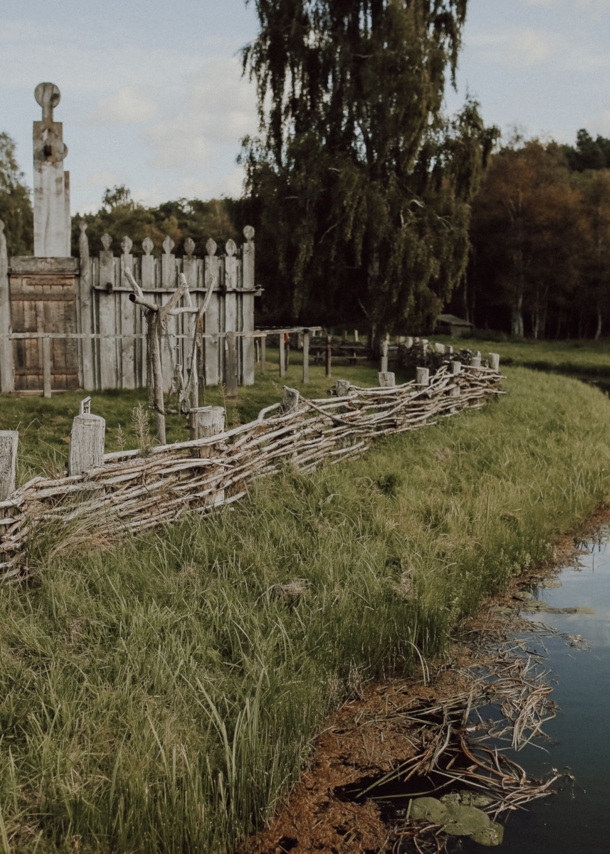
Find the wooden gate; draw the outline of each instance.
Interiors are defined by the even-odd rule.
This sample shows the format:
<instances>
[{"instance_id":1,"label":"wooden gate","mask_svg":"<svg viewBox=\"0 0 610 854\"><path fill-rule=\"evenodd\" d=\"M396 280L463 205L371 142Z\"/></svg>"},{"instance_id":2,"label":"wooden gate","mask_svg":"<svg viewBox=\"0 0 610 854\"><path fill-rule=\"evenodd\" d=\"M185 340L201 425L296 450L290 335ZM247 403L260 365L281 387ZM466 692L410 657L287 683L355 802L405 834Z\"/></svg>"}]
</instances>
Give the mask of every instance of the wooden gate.
<instances>
[{"instance_id":1,"label":"wooden gate","mask_svg":"<svg viewBox=\"0 0 610 854\"><path fill-rule=\"evenodd\" d=\"M17 257L11 259L10 278L10 296L12 333L68 333L77 331L76 297L77 289L78 258L49 258ZM14 384L15 390L43 390L43 338L13 340ZM51 388L56 389L76 389L80 387L77 341L51 337L50 344L51 374Z\"/></svg>"}]
</instances>

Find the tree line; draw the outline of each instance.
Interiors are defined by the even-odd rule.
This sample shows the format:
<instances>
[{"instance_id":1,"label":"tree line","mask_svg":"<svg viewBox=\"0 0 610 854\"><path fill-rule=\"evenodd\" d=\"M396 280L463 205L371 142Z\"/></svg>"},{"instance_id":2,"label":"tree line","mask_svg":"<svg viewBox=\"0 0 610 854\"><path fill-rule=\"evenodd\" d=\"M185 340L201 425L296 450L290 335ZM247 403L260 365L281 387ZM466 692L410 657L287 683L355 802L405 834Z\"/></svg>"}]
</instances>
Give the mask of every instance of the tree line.
<instances>
[{"instance_id":1,"label":"tree line","mask_svg":"<svg viewBox=\"0 0 610 854\"><path fill-rule=\"evenodd\" d=\"M73 252L77 252L78 219L85 219L93 253L105 231L118 243L128 234L137 253L145 236L151 238L158 254L166 233L173 239L179 255L186 237L194 239L200 256L209 235L221 244L238 236L246 223L256 227L257 283L266 289L259 321L368 325L373 343L387 333L429 332L443 307L466 316L479 327L502 330L518 336L601 336L610 313L610 140L580 130L574 146L516 137L501 145L497 128L485 126L478 103L469 97L455 116L447 116L443 107L446 86L454 82L468 0L253 0L259 23L258 35L242 52L244 73L257 84L259 123L257 134L243 140L241 159L246 178L243 198L236 200L176 200L152 207L136 203L124 185L106 190L98 212L73 219ZM9 254L31 252L31 205L9 136L0 134L0 214L5 222Z\"/></svg>"}]
</instances>

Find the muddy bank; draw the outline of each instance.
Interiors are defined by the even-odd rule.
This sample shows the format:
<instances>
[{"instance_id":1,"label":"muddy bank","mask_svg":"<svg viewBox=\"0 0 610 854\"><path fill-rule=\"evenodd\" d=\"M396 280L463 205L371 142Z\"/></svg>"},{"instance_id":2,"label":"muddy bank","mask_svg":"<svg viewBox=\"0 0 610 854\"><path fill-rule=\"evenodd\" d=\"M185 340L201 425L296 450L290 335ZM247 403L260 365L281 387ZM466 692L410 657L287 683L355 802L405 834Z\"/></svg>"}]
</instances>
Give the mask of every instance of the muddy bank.
<instances>
[{"instance_id":1,"label":"muddy bank","mask_svg":"<svg viewBox=\"0 0 610 854\"><path fill-rule=\"evenodd\" d=\"M248 840L247 850L256 854L280 854L288 851L319 852L441 851L447 839L439 822L434 827L434 812L414 822L408 810L411 797L430 794L446 803L467 793L486 792L487 801L479 801L493 822L534 798L548 796L560 782L560 775L542 780L529 780L525 771L478 741L486 733L525 740L541 734L541 723L554 713L551 691L525 648L506 643L523 625L518 615L530 586L552 578L556 567L567 564L577 556L576 541L610 520L610 512L600 510L576 538L568 535L557 545L554 563L518 577L507 591L484 604L475 617L467 622L444 660L428 663L429 672L420 671L413 679L398 679L366 686L339 709L317 739L311 763L270 824L257 838ZM488 709L493 702L504 714L487 720L473 709ZM401 776L404 810L391 784ZM476 839L488 845L501 843L501 829L499 838ZM493 674L494 697L486 694ZM471 744L476 731L477 747Z\"/></svg>"}]
</instances>

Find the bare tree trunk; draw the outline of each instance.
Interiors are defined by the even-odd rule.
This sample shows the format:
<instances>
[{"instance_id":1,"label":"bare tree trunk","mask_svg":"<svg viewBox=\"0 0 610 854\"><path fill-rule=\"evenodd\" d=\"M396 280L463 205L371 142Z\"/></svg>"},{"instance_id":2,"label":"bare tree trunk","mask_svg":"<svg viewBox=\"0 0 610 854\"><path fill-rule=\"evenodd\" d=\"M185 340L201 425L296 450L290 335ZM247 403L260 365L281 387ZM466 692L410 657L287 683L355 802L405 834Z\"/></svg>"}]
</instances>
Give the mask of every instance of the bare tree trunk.
<instances>
[{"instance_id":1,"label":"bare tree trunk","mask_svg":"<svg viewBox=\"0 0 610 854\"><path fill-rule=\"evenodd\" d=\"M523 297L520 293L515 299L512 306L511 317L511 335L515 337L523 337L524 333L524 327L522 307L523 301Z\"/></svg>"},{"instance_id":2,"label":"bare tree trunk","mask_svg":"<svg viewBox=\"0 0 610 854\"><path fill-rule=\"evenodd\" d=\"M539 335L540 323L540 313L538 308L532 311L532 332L534 339L538 339Z\"/></svg>"},{"instance_id":3,"label":"bare tree trunk","mask_svg":"<svg viewBox=\"0 0 610 854\"><path fill-rule=\"evenodd\" d=\"M597 318L597 325L595 334L594 338L596 341L600 339L602 330L602 315L601 310L598 304L596 308Z\"/></svg>"}]
</instances>

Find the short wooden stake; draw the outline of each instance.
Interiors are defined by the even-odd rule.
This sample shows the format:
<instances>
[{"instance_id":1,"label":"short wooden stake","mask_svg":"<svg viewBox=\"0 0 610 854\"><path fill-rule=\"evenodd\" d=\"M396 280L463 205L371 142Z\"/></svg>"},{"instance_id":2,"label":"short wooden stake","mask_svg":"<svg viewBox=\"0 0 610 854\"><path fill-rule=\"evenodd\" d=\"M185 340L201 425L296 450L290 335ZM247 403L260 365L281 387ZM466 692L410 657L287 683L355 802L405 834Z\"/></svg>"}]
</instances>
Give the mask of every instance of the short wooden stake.
<instances>
[{"instance_id":1,"label":"short wooden stake","mask_svg":"<svg viewBox=\"0 0 610 854\"><path fill-rule=\"evenodd\" d=\"M287 413L292 411L298 409L300 396L298 390L293 389L286 386L285 385L284 390L282 405L284 412Z\"/></svg>"},{"instance_id":2,"label":"short wooden stake","mask_svg":"<svg viewBox=\"0 0 610 854\"><path fill-rule=\"evenodd\" d=\"M303 331L303 383L305 384L309 382L309 354L310 336L310 332L308 328Z\"/></svg>"},{"instance_id":3,"label":"short wooden stake","mask_svg":"<svg viewBox=\"0 0 610 854\"><path fill-rule=\"evenodd\" d=\"M416 367L416 381L417 385L422 386L429 386L429 369L425 367Z\"/></svg>"},{"instance_id":4,"label":"short wooden stake","mask_svg":"<svg viewBox=\"0 0 610 854\"><path fill-rule=\"evenodd\" d=\"M335 394L338 398L348 396L350 388L350 381L340 379L336 381L335 390Z\"/></svg>"},{"instance_id":5,"label":"short wooden stake","mask_svg":"<svg viewBox=\"0 0 610 854\"><path fill-rule=\"evenodd\" d=\"M224 407L218 406L204 406L191 410L190 415L190 436L191 440L206 438L223 433L225 428L225 411ZM202 458L206 458L211 456L213 447L211 444L204 447L194 449L194 456Z\"/></svg>"},{"instance_id":6,"label":"short wooden stake","mask_svg":"<svg viewBox=\"0 0 610 854\"><path fill-rule=\"evenodd\" d=\"M280 331L279 336L279 376L284 378L286 370L285 351L284 337L284 333Z\"/></svg>"},{"instance_id":7,"label":"short wooden stake","mask_svg":"<svg viewBox=\"0 0 610 854\"><path fill-rule=\"evenodd\" d=\"M70 475L80 474L97 467L103 466L106 422L103 417L95 415L90 412L91 397L86 397L80 404L80 414L73 419L73 423L70 441L68 469Z\"/></svg>"},{"instance_id":8,"label":"short wooden stake","mask_svg":"<svg viewBox=\"0 0 610 854\"><path fill-rule=\"evenodd\" d=\"M255 347L255 360L256 364L260 364L260 342L258 338L257 337L254 341Z\"/></svg>"},{"instance_id":9,"label":"short wooden stake","mask_svg":"<svg viewBox=\"0 0 610 854\"><path fill-rule=\"evenodd\" d=\"M493 353L488 353L489 359L490 368L495 372L499 372L500 358L499 354Z\"/></svg>"},{"instance_id":10,"label":"short wooden stake","mask_svg":"<svg viewBox=\"0 0 610 854\"><path fill-rule=\"evenodd\" d=\"M19 433L15 431L0 430L0 502L6 499L16 490L16 480L17 454Z\"/></svg>"},{"instance_id":11,"label":"short wooden stake","mask_svg":"<svg viewBox=\"0 0 610 854\"><path fill-rule=\"evenodd\" d=\"M237 361L236 338L235 333L231 331L226 333L226 352L227 356L226 363L226 391L228 397L236 397L238 393L237 370Z\"/></svg>"},{"instance_id":12,"label":"short wooden stake","mask_svg":"<svg viewBox=\"0 0 610 854\"><path fill-rule=\"evenodd\" d=\"M435 346L435 351L439 354L444 354L445 352L445 347L443 344L436 342L434 346Z\"/></svg>"},{"instance_id":13,"label":"short wooden stake","mask_svg":"<svg viewBox=\"0 0 610 854\"><path fill-rule=\"evenodd\" d=\"M261 374L265 375L266 371L266 336L262 336L261 341Z\"/></svg>"},{"instance_id":14,"label":"short wooden stake","mask_svg":"<svg viewBox=\"0 0 610 854\"><path fill-rule=\"evenodd\" d=\"M392 388L396 386L395 377L395 372L379 372L378 375L379 386L385 388Z\"/></svg>"},{"instance_id":15,"label":"short wooden stake","mask_svg":"<svg viewBox=\"0 0 610 854\"><path fill-rule=\"evenodd\" d=\"M354 332L354 341L355 343L359 343L359 334L357 329L355 329Z\"/></svg>"},{"instance_id":16,"label":"short wooden stake","mask_svg":"<svg viewBox=\"0 0 610 854\"><path fill-rule=\"evenodd\" d=\"M476 368L478 368L477 369L481 367L481 357L480 355L476 355L472 357L471 362L471 367Z\"/></svg>"},{"instance_id":17,"label":"short wooden stake","mask_svg":"<svg viewBox=\"0 0 610 854\"><path fill-rule=\"evenodd\" d=\"M407 349L411 349L412 348L414 343L413 338L414 337L408 336L406 338L406 345Z\"/></svg>"},{"instance_id":18,"label":"short wooden stake","mask_svg":"<svg viewBox=\"0 0 610 854\"><path fill-rule=\"evenodd\" d=\"M332 368L332 336L328 335L327 337L326 350L326 376L331 378Z\"/></svg>"},{"instance_id":19,"label":"short wooden stake","mask_svg":"<svg viewBox=\"0 0 610 854\"><path fill-rule=\"evenodd\" d=\"M51 340L48 336L42 339L43 369L43 398L51 398L51 370L52 366L51 359Z\"/></svg>"},{"instance_id":20,"label":"short wooden stake","mask_svg":"<svg viewBox=\"0 0 610 854\"><path fill-rule=\"evenodd\" d=\"M460 373L461 371L461 362L457 361L453 361L449 364L451 364L451 373L452 375L456 375Z\"/></svg>"},{"instance_id":21,"label":"short wooden stake","mask_svg":"<svg viewBox=\"0 0 610 854\"><path fill-rule=\"evenodd\" d=\"M225 427L225 408L218 406L204 406L191 411L190 416L190 434L192 440L211 437L224 433ZM191 452L192 456L206 459L212 457L217 451L217 446L212 443L202 447L194 448ZM211 506L224 503L225 491L221 489L214 492L205 498L205 504Z\"/></svg>"}]
</instances>

